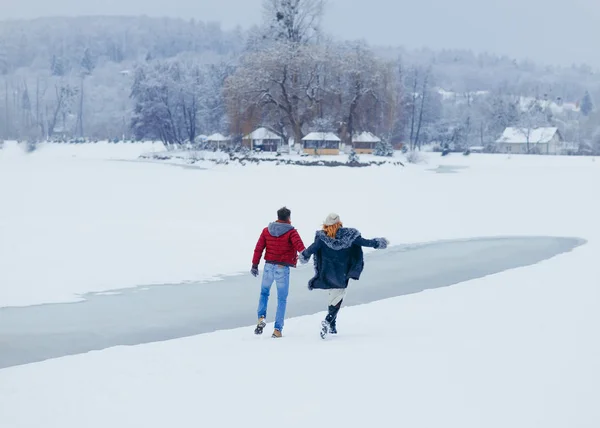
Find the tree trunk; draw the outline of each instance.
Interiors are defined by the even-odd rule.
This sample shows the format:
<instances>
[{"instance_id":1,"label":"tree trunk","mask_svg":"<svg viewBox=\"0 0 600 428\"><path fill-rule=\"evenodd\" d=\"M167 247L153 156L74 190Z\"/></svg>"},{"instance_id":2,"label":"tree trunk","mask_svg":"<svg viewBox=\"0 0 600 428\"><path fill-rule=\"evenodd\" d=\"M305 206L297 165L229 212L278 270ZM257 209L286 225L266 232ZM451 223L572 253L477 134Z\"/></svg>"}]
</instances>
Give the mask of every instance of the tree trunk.
<instances>
[{"instance_id":1,"label":"tree trunk","mask_svg":"<svg viewBox=\"0 0 600 428\"><path fill-rule=\"evenodd\" d=\"M297 144L302 144L302 140L303 136L302 132L301 127L295 120L292 124L292 129L294 136L294 143Z\"/></svg>"},{"instance_id":2,"label":"tree trunk","mask_svg":"<svg viewBox=\"0 0 600 428\"><path fill-rule=\"evenodd\" d=\"M56 126L61 108L62 107L63 97L61 92L57 85L56 90L57 96L56 107L54 111L51 123L48 126L48 136L50 136L54 134L54 130Z\"/></svg>"},{"instance_id":3,"label":"tree trunk","mask_svg":"<svg viewBox=\"0 0 600 428\"><path fill-rule=\"evenodd\" d=\"M35 122L38 127L40 127L40 135L43 139L43 127L41 127L40 115L39 102L39 77L37 77L36 80L36 111Z\"/></svg>"},{"instance_id":4,"label":"tree trunk","mask_svg":"<svg viewBox=\"0 0 600 428\"><path fill-rule=\"evenodd\" d=\"M480 144L483 148L485 146L484 139L484 128L483 124L484 123L480 124Z\"/></svg>"},{"instance_id":5,"label":"tree trunk","mask_svg":"<svg viewBox=\"0 0 600 428\"><path fill-rule=\"evenodd\" d=\"M78 111L77 133L78 136L82 138L84 137L83 122L83 112L84 90L84 77L83 74L81 78L80 89L79 112Z\"/></svg>"},{"instance_id":6,"label":"tree trunk","mask_svg":"<svg viewBox=\"0 0 600 428\"><path fill-rule=\"evenodd\" d=\"M5 132L6 138L10 138L10 130L9 111L9 106L8 85L8 81L9 80L5 79L5 128Z\"/></svg>"},{"instance_id":7,"label":"tree trunk","mask_svg":"<svg viewBox=\"0 0 600 428\"><path fill-rule=\"evenodd\" d=\"M414 77L413 92L411 95L412 99L411 114L411 118L410 143L410 147L413 151L415 147L414 140L414 130L416 114L417 86L418 88L418 72L415 68Z\"/></svg>"},{"instance_id":8,"label":"tree trunk","mask_svg":"<svg viewBox=\"0 0 600 428\"><path fill-rule=\"evenodd\" d=\"M425 102L429 75L429 72L427 72L424 77L422 90L421 103L418 123L418 127L416 132L415 141L415 146L418 146L420 149L420 144L419 139L422 126Z\"/></svg>"}]
</instances>

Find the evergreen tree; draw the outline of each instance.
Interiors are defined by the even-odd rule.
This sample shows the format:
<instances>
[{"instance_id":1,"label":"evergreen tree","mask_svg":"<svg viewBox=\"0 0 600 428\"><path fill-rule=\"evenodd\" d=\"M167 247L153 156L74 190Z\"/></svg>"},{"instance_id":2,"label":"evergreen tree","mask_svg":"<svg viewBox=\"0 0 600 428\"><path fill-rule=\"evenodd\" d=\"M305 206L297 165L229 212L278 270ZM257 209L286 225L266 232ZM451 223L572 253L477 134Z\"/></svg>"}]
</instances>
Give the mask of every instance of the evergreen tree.
<instances>
[{"instance_id":1,"label":"evergreen tree","mask_svg":"<svg viewBox=\"0 0 600 428\"><path fill-rule=\"evenodd\" d=\"M95 67L95 64L91 54L89 48L86 48L83 57L81 61L81 65L83 73L87 75L91 74Z\"/></svg>"},{"instance_id":2,"label":"evergreen tree","mask_svg":"<svg viewBox=\"0 0 600 428\"><path fill-rule=\"evenodd\" d=\"M581 102L581 106L580 106L582 114L587 117L594 110L594 106L592 101L591 96L587 90Z\"/></svg>"},{"instance_id":3,"label":"evergreen tree","mask_svg":"<svg viewBox=\"0 0 600 428\"><path fill-rule=\"evenodd\" d=\"M376 144L374 151L374 155L376 156L389 157L393 157L394 155L394 149L392 145L388 142L384 141L381 141Z\"/></svg>"},{"instance_id":4,"label":"evergreen tree","mask_svg":"<svg viewBox=\"0 0 600 428\"><path fill-rule=\"evenodd\" d=\"M354 149L352 149L348 157L348 163L351 164L358 164L360 161L360 159Z\"/></svg>"},{"instance_id":5,"label":"evergreen tree","mask_svg":"<svg viewBox=\"0 0 600 428\"><path fill-rule=\"evenodd\" d=\"M63 76L67 73L66 66L64 59L56 56L57 55L53 55L51 62L51 74L54 76Z\"/></svg>"}]
</instances>

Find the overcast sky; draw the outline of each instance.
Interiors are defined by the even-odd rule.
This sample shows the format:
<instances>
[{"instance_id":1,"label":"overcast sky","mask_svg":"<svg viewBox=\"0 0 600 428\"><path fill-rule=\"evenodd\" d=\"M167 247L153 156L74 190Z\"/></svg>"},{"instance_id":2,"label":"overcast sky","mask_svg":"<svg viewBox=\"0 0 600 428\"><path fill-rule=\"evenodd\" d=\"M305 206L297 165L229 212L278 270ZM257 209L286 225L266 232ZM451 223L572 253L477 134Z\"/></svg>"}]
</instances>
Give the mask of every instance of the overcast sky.
<instances>
[{"instance_id":1,"label":"overcast sky","mask_svg":"<svg viewBox=\"0 0 600 428\"><path fill-rule=\"evenodd\" d=\"M552 64L587 63L600 68L600 50L597 45L600 38L600 0L329 0L324 23L325 31L339 38L354 39L363 38L374 44L391 45L403 45L407 47L464 48L513 56L520 59L527 58ZM262 0L0 0L0 18L33 18L42 16L107 14L114 15L128 15L173 16L222 22L224 29L238 25L248 27L260 21Z\"/></svg>"}]
</instances>

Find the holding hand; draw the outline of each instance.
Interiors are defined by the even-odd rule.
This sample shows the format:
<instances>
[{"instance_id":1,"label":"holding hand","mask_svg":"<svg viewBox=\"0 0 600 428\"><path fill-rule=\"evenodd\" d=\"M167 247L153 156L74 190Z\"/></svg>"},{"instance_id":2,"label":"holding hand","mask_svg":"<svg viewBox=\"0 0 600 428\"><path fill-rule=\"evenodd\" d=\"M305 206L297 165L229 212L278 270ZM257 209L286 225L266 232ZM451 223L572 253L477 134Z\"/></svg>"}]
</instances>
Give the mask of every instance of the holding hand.
<instances>
[{"instance_id":1,"label":"holding hand","mask_svg":"<svg viewBox=\"0 0 600 428\"><path fill-rule=\"evenodd\" d=\"M258 265L253 265L251 269L251 274L255 277L257 277L259 274Z\"/></svg>"},{"instance_id":2,"label":"holding hand","mask_svg":"<svg viewBox=\"0 0 600 428\"><path fill-rule=\"evenodd\" d=\"M310 258L305 257L304 252L300 252L302 253L299 253L298 258L301 264L305 264L308 263L309 259Z\"/></svg>"}]
</instances>

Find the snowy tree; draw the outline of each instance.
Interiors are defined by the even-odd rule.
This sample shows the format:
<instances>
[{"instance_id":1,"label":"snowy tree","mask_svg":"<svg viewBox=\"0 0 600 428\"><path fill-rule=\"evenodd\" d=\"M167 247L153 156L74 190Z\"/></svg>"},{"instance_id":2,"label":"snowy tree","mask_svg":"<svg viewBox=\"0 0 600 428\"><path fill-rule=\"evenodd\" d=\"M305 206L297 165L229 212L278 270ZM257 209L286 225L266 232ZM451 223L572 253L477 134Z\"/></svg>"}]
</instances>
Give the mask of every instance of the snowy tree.
<instances>
[{"instance_id":1,"label":"snowy tree","mask_svg":"<svg viewBox=\"0 0 600 428\"><path fill-rule=\"evenodd\" d=\"M531 153L532 148L530 143L536 143L530 141L531 135L536 128L548 125L548 118L547 114L537 98L529 103L521 114L520 116L519 125L523 133L526 140L527 152Z\"/></svg>"},{"instance_id":2,"label":"snowy tree","mask_svg":"<svg viewBox=\"0 0 600 428\"><path fill-rule=\"evenodd\" d=\"M51 62L51 73L53 76L57 76L61 77L66 75L68 71L67 68L67 64L65 59L61 57L54 55L53 56Z\"/></svg>"},{"instance_id":3,"label":"snowy tree","mask_svg":"<svg viewBox=\"0 0 600 428\"><path fill-rule=\"evenodd\" d=\"M352 149L348 157L348 163L351 164L356 164L360 163L360 158L356 152Z\"/></svg>"},{"instance_id":4,"label":"snowy tree","mask_svg":"<svg viewBox=\"0 0 600 428\"><path fill-rule=\"evenodd\" d=\"M93 71L95 67L95 61L91 54L90 50L91 49L87 48L84 51L84 53L80 63L82 72L83 74L88 75L92 74Z\"/></svg>"},{"instance_id":5,"label":"snowy tree","mask_svg":"<svg viewBox=\"0 0 600 428\"><path fill-rule=\"evenodd\" d=\"M405 98L404 77L404 66L400 57L394 63L388 63L387 71L384 75L379 95L381 102L381 120L378 129L378 135L387 137L385 138L392 143L403 142L406 129Z\"/></svg>"},{"instance_id":6,"label":"snowy tree","mask_svg":"<svg viewBox=\"0 0 600 428\"><path fill-rule=\"evenodd\" d=\"M365 120L361 123L361 118L366 118L366 111L370 108L374 108L380 94L381 82L386 71L386 66L363 42L329 46L327 57L332 62L328 66L329 73L326 77L325 91L329 94L329 104L333 106L335 111L330 112L341 124L341 136L344 143L349 144L357 128L363 128L368 125Z\"/></svg>"},{"instance_id":7,"label":"snowy tree","mask_svg":"<svg viewBox=\"0 0 600 428\"><path fill-rule=\"evenodd\" d=\"M85 136L84 129L83 115L84 105L84 90L85 78L90 75L91 75L95 67L95 62L90 52L89 48L86 48L80 63L80 76L81 76L79 92L79 103L77 119L77 130L76 132L78 136L83 138Z\"/></svg>"},{"instance_id":8,"label":"snowy tree","mask_svg":"<svg viewBox=\"0 0 600 428\"><path fill-rule=\"evenodd\" d=\"M137 139L147 138L156 138L162 140L168 150L176 147L184 142L185 138L185 115L181 108L179 88L176 81L180 78L180 70L178 64L158 62L147 67L141 67L136 70L135 82L132 89L131 96L135 102L134 115L132 121L132 128Z\"/></svg>"},{"instance_id":9,"label":"snowy tree","mask_svg":"<svg viewBox=\"0 0 600 428\"><path fill-rule=\"evenodd\" d=\"M320 33L321 29L321 20L324 12L325 0L264 0L263 5L265 38L281 42L285 42L295 44L314 42Z\"/></svg>"},{"instance_id":10,"label":"snowy tree","mask_svg":"<svg viewBox=\"0 0 600 428\"><path fill-rule=\"evenodd\" d=\"M590 93L587 90L581 102L580 108L583 115L587 117L591 114L594 109L594 107Z\"/></svg>"},{"instance_id":11,"label":"snowy tree","mask_svg":"<svg viewBox=\"0 0 600 428\"><path fill-rule=\"evenodd\" d=\"M431 128L441 114L441 106L439 95L433 91L432 72L431 67L424 68L418 67L414 67L406 77L406 94L405 106L408 117L408 131L410 146L411 149L420 148L422 141L431 140Z\"/></svg>"},{"instance_id":12,"label":"snowy tree","mask_svg":"<svg viewBox=\"0 0 600 428\"><path fill-rule=\"evenodd\" d=\"M600 155L600 128L598 128L593 137L591 143L591 151L593 155Z\"/></svg>"},{"instance_id":13,"label":"snowy tree","mask_svg":"<svg viewBox=\"0 0 600 428\"><path fill-rule=\"evenodd\" d=\"M136 71L131 97L135 103L132 125L136 138L156 138L162 140L169 149L180 145L187 141L194 142L200 125L207 132L224 131L223 119L226 113L226 107L223 99L220 95L223 81L227 76L227 69L221 66L211 65L200 66L196 61L183 59L178 61L157 61L140 66Z\"/></svg>"},{"instance_id":14,"label":"snowy tree","mask_svg":"<svg viewBox=\"0 0 600 428\"><path fill-rule=\"evenodd\" d=\"M324 94L322 80L326 61L323 48L317 44L324 4L324 0L263 0L264 21L262 28L252 32L251 41L235 73L225 81L224 89L232 128L238 132L249 128L249 124L261 122L276 130L286 139L290 135L299 141L314 118L323 117L320 108Z\"/></svg>"},{"instance_id":15,"label":"snowy tree","mask_svg":"<svg viewBox=\"0 0 600 428\"><path fill-rule=\"evenodd\" d=\"M228 105L225 97L224 90L225 81L235 72L236 68L227 62L221 61L221 62L204 66L204 79L202 87L198 89L200 93L202 101L200 106L199 119L199 125L203 133L207 134L215 132L230 133L235 135L246 134L254 129L236 127L233 118L235 116L234 111L228 112Z\"/></svg>"},{"instance_id":16,"label":"snowy tree","mask_svg":"<svg viewBox=\"0 0 600 428\"><path fill-rule=\"evenodd\" d=\"M394 149L392 145L388 142L386 141L381 141L376 144L373 154L376 156L389 157L393 157L394 155Z\"/></svg>"},{"instance_id":17,"label":"snowy tree","mask_svg":"<svg viewBox=\"0 0 600 428\"><path fill-rule=\"evenodd\" d=\"M68 125L67 118L72 114L74 102L78 92L78 89L67 81L62 79L55 84L55 97L52 101L53 104L51 116L49 120L47 131L49 136L53 136L58 127L59 129L61 134L66 135L68 132ZM57 125L61 124L60 129Z\"/></svg>"},{"instance_id":18,"label":"snowy tree","mask_svg":"<svg viewBox=\"0 0 600 428\"><path fill-rule=\"evenodd\" d=\"M507 127L511 127L518 126L521 120L520 103L519 97L508 95L501 91L490 93L485 100L480 103L480 108L482 112L483 119L488 125L489 132L491 136L490 140L496 140Z\"/></svg>"},{"instance_id":19,"label":"snowy tree","mask_svg":"<svg viewBox=\"0 0 600 428\"><path fill-rule=\"evenodd\" d=\"M318 110L323 93L320 78L325 62L323 52L319 47L300 45L293 45L278 42L270 45L262 50L247 54L234 74L226 80L225 91L229 102L242 104L244 110L259 108L265 115L269 115L284 123L290 130L296 141L300 141L304 135L304 127L317 116Z\"/></svg>"}]
</instances>

